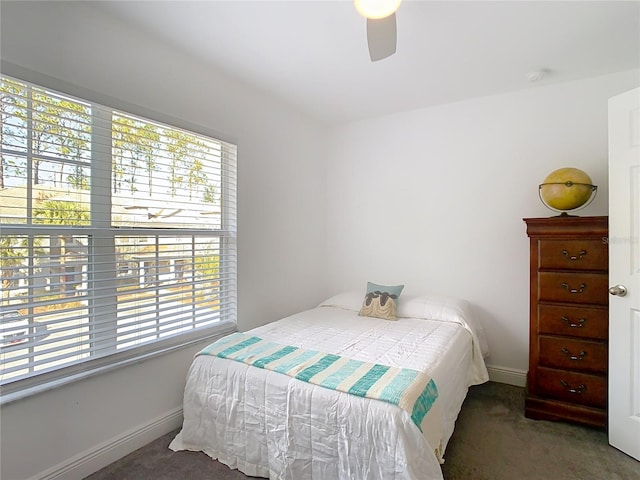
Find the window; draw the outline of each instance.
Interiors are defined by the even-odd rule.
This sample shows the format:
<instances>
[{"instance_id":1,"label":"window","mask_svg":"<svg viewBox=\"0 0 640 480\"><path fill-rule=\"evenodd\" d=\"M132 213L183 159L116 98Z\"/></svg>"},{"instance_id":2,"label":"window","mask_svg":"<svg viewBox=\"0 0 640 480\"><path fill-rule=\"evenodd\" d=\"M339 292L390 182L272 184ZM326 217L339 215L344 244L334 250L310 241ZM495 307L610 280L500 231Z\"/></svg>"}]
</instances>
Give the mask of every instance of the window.
<instances>
[{"instance_id":1,"label":"window","mask_svg":"<svg viewBox=\"0 0 640 480\"><path fill-rule=\"evenodd\" d=\"M236 147L232 144L71 97L26 82L2 76L1 82L0 183L0 382L4 395L65 378L200 339L236 324Z\"/></svg>"}]
</instances>

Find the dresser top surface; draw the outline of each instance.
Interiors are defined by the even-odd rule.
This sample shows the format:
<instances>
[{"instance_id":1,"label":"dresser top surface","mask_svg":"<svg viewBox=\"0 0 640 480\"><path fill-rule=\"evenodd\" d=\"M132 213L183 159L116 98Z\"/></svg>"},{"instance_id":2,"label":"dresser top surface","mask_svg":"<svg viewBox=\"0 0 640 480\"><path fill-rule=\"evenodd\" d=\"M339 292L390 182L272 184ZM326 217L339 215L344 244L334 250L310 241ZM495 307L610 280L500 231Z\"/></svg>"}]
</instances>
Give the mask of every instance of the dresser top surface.
<instances>
[{"instance_id":1,"label":"dresser top surface","mask_svg":"<svg viewBox=\"0 0 640 480\"><path fill-rule=\"evenodd\" d=\"M523 220L527 226L527 235L532 236L561 235L599 235L607 232L608 228L608 216L602 216L583 217L571 216L555 216L557 217L539 218L524 218Z\"/></svg>"}]
</instances>

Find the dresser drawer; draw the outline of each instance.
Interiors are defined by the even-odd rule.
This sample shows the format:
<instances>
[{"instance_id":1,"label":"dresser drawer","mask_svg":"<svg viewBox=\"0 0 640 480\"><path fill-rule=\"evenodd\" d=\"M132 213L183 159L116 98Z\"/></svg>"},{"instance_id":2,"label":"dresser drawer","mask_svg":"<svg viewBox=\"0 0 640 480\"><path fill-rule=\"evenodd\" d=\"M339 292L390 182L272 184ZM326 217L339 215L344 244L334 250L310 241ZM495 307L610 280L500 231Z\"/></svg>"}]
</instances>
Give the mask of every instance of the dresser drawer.
<instances>
[{"instance_id":1,"label":"dresser drawer","mask_svg":"<svg viewBox=\"0 0 640 480\"><path fill-rule=\"evenodd\" d=\"M539 364L543 366L558 368L589 373L606 373L608 360L608 352L606 343L601 341L584 340L553 336L541 335L538 337L539 345Z\"/></svg>"},{"instance_id":2,"label":"dresser drawer","mask_svg":"<svg viewBox=\"0 0 640 480\"><path fill-rule=\"evenodd\" d=\"M539 290L538 295L540 301L551 301L586 304L608 305L608 274L584 273L554 272L538 272Z\"/></svg>"},{"instance_id":3,"label":"dresser drawer","mask_svg":"<svg viewBox=\"0 0 640 480\"><path fill-rule=\"evenodd\" d=\"M597 270L607 271L608 267L608 244L601 239L588 239L582 240L578 239L566 240L540 240L538 244L539 250L539 268L544 269Z\"/></svg>"},{"instance_id":4,"label":"dresser drawer","mask_svg":"<svg viewBox=\"0 0 640 480\"><path fill-rule=\"evenodd\" d=\"M605 408L607 396L607 380L605 376L594 375L590 374L572 372L542 367L536 368L536 381L535 390L538 395L544 396L571 403L585 405L598 408Z\"/></svg>"},{"instance_id":5,"label":"dresser drawer","mask_svg":"<svg viewBox=\"0 0 640 480\"><path fill-rule=\"evenodd\" d=\"M608 339L608 311L606 308L573 306L546 304L538 304L538 331L541 333L548 333L595 339Z\"/></svg>"}]
</instances>

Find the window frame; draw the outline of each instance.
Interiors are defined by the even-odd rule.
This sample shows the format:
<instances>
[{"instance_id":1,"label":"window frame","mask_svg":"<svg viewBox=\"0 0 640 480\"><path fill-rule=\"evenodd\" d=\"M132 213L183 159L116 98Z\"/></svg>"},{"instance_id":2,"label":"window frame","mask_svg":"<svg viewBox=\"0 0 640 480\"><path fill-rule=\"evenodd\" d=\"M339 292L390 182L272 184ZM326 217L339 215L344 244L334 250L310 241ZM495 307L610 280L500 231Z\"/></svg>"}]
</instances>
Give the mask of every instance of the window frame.
<instances>
[{"instance_id":1,"label":"window frame","mask_svg":"<svg viewBox=\"0 0 640 480\"><path fill-rule=\"evenodd\" d=\"M237 233L235 229L231 234L233 241L233 261L235 265L232 284L234 298L232 320L224 319L212 326L202 327L164 339L158 340L105 356L82 361L56 370L7 383L0 391L0 406L29 396L56 388L91 376L100 374L148 360L161 355L214 340L237 330L235 320L237 316ZM238 146L236 141L202 126L191 123L82 88L67 83L63 81L28 70L2 60L0 67L2 75L68 95L99 106L106 106L113 111L123 112L234 145L237 153ZM12 233L23 230L31 235L40 234L25 225L19 226L11 225ZM173 234L201 234L208 231L172 230ZM112 238L121 234L126 234L127 228L111 229ZM228 209L223 208L223 227L228 224L227 215L231 214ZM237 183L237 159L233 161L233 180ZM94 229L83 227L81 234L91 235ZM222 245L229 236L220 234L221 253L223 253ZM153 234L159 234L170 229L152 229ZM102 161L111 161L111 154L104 155ZM234 225L237 225L237 207L235 209ZM111 187L109 178L106 183L107 191ZM0 230L4 230L5 226L0 225ZM140 229L135 229L136 233L140 234ZM104 229L99 232L104 235Z\"/></svg>"}]
</instances>

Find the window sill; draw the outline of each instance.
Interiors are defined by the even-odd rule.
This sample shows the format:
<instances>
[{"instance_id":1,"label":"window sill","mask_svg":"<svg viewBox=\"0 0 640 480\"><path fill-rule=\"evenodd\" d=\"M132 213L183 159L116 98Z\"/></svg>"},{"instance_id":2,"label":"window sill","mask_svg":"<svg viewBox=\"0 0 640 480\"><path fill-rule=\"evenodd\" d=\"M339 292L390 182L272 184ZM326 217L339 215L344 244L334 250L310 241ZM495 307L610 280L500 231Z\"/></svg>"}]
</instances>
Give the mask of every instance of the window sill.
<instances>
[{"instance_id":1,"label":"window sill","mask_svg":"<svg viewBox=\"0 0 640 480\"><path fill-rule=\"evenodd\" d=\"M226 322L217 326L188 335L183 335L163 341L121 352L105 357L30 378L8 384L0 388L0 407L5 405L35 395L59 388L72 383L142 362L207 341L212 342L237 330L236 323Z\"/></svg>"}]
</instances>

